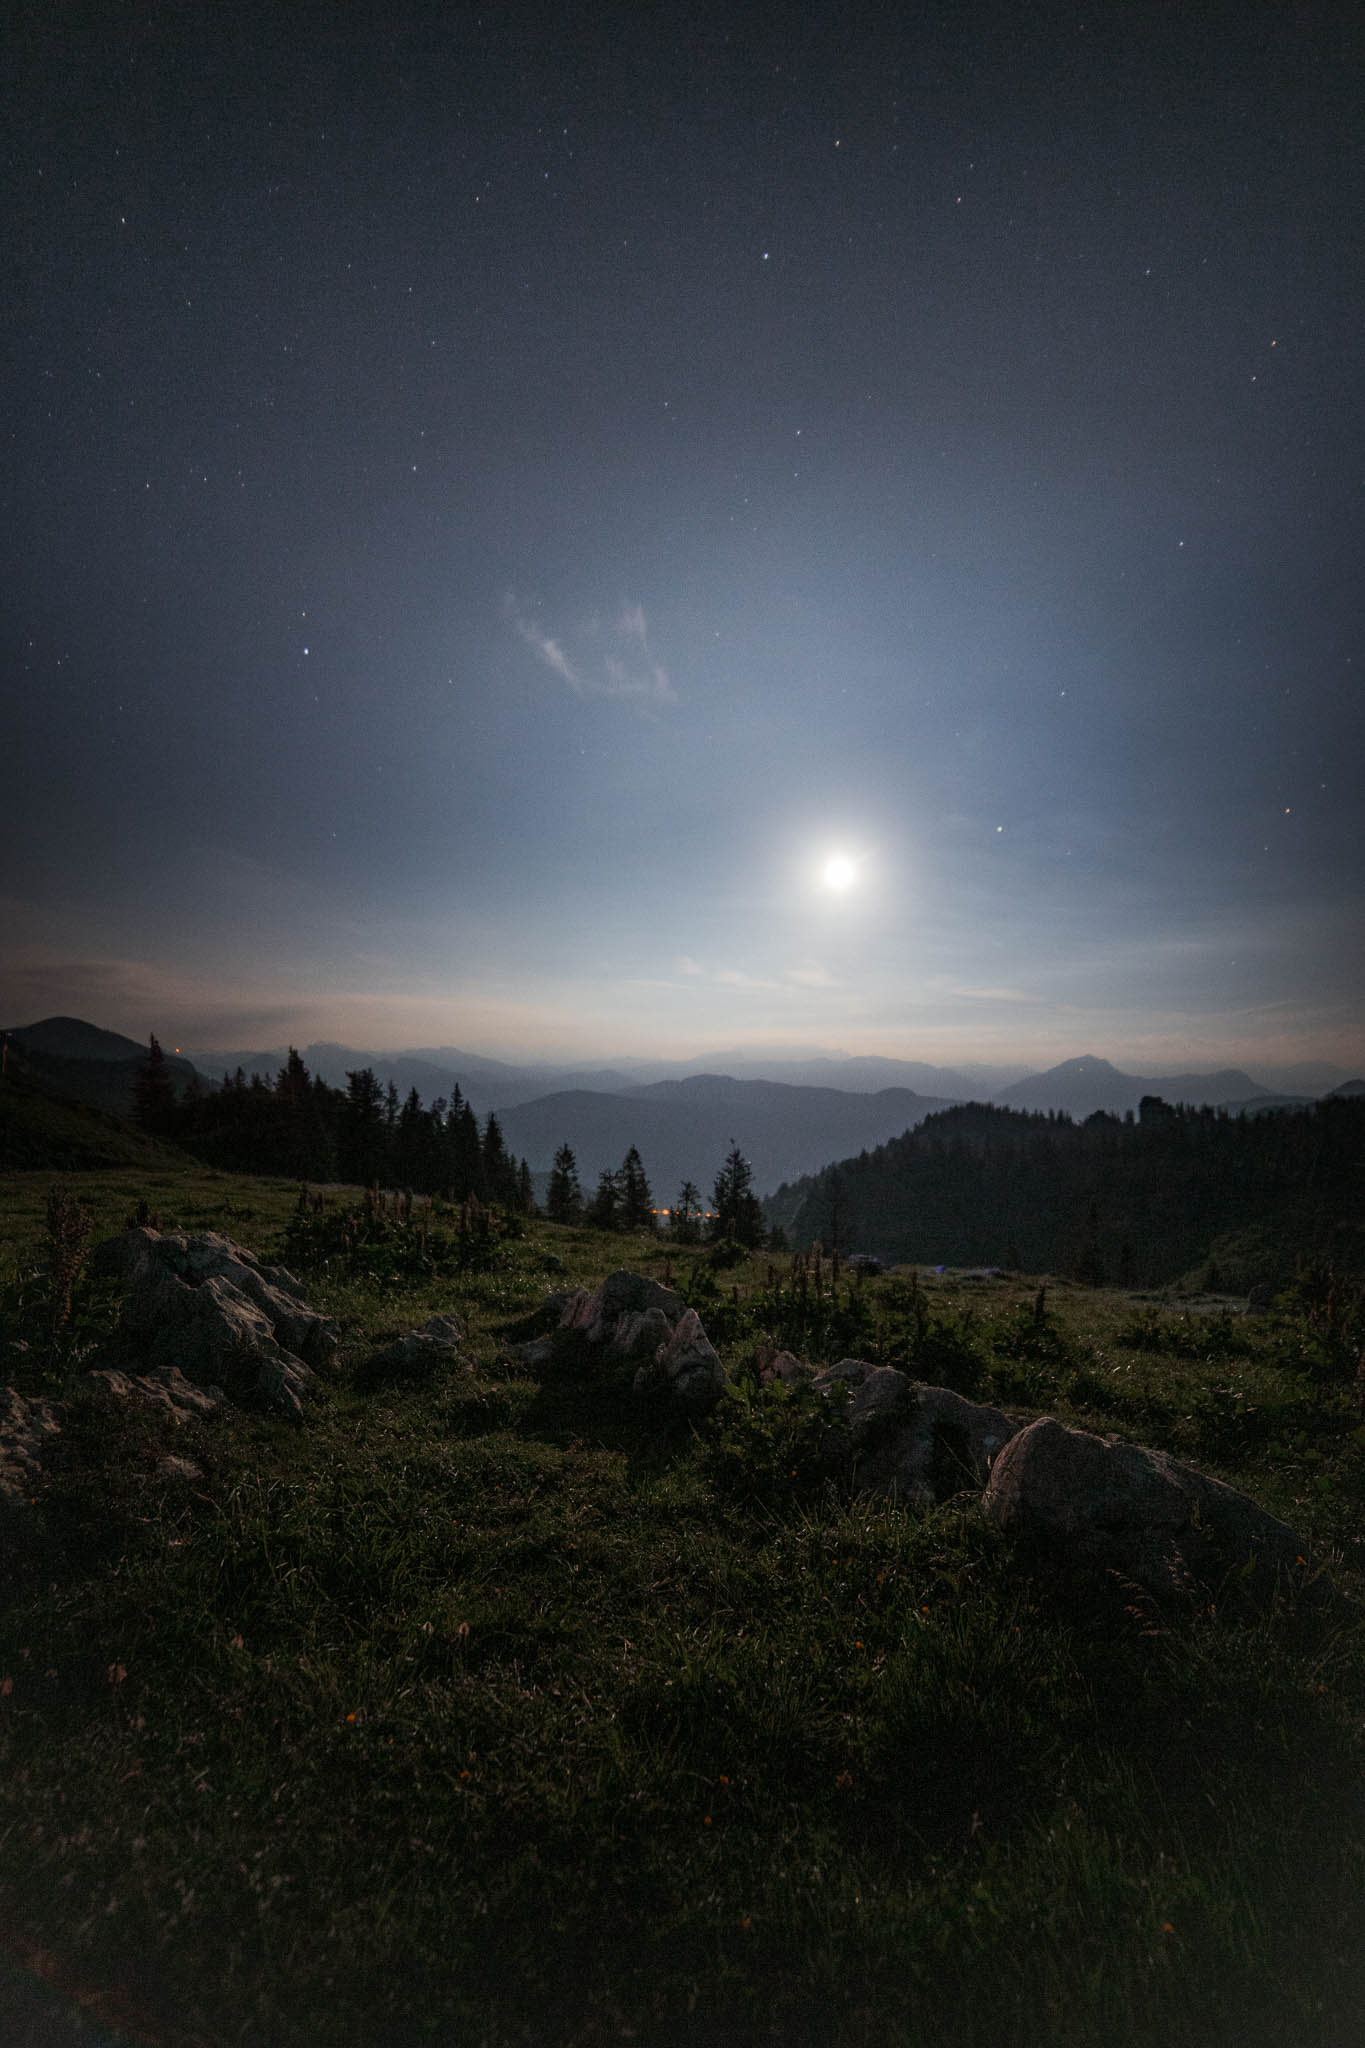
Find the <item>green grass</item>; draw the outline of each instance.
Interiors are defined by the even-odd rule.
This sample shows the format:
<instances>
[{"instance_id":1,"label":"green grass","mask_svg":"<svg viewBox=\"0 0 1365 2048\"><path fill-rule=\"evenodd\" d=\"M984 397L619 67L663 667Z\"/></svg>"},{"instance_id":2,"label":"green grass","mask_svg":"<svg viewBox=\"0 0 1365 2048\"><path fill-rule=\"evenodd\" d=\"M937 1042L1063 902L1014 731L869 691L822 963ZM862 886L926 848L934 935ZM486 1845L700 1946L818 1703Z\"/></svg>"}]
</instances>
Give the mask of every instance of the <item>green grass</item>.
<instances>
[{"instance_id":1,"label":"green grass","mask_svg":"<svg viewBox=\"0 0 1365 2048\"><path fill-rule=\"evenodd\" d=\"M79 1395L23 1555L0 1600L0 1905L12 1928L55 1949L74 1979L118 1984L166 2023L215 2044L363 2044L816 2043L971 2048L988 2042L1346 2048L1365 2004L1358 1904L1365 1871L1365 1631L1288 1601L1259 1621L1163 1616L1133 1591L1024 1567L964 1496L922 1516L834 1493L807 1454L820 1419L750 1386L698 1430L642 1416L620 1382L510 1364L506 1345L546 1293L628 1264L663 1276L664 1246L536 1225L481 1271L427 1272L324 1254L304 1278L346 1338L302 1429L244 1411L181 1429L95 1410ZM881 1280L796 1285L784 1260L712 1273L701 1254L673 1254L672 1268L743 1384L757 1343L943 1369L982 1396L1172 1448L1287 1516L1323 1549L1335 1584L1359 1593L1364 1461L1356 1392L1302 1314L1241 1319L1201 1306L1051 1286L1039 1325L1032 1281ZM111 1290L81 1282L56 1337L42 1214L55 1183L115 1229L143 1198L168 1227L223 1228L264 1255L279 1255L294 1206L294 1187L172 1168L155 1173L13 1176L1 1192L0 1312L16 1385L71 1390L116 1313ZM359 1369L372 1343L441 1309L468 1317L470 1364L425 1387L367 1389ZM154 1455L169 1445L203 1465L199 1484L156 1479Z\"/></svg>"}]
</instances>

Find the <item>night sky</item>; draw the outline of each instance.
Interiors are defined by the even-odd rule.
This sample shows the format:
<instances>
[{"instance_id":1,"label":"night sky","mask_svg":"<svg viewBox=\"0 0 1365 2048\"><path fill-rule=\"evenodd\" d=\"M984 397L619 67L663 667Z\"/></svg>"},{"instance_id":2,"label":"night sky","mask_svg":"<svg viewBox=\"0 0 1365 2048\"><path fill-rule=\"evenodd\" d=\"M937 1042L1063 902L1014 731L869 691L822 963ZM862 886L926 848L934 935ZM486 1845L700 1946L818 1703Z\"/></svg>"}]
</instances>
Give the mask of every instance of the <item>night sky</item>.
<instances>
[{"instance_id":1,"label":"night sky","mask_svg":"<svg viewBox=\"0 0 1365 2048\"><path fill-rule=\"evenodd\" d=\"M64 1012L169 1044L450 1044L505 1057L678 1053L775 1043L954 1061L1101 1054L1131 1068L1365 1058L1364 706L1365 49L1354 6L908 8L900 28L861 6L608 11L401 4L378 11L42 1L10 13L0 111L6 219L0 551L6 708L0 757L0 1023Z\"/></svg>"}]
</instances>

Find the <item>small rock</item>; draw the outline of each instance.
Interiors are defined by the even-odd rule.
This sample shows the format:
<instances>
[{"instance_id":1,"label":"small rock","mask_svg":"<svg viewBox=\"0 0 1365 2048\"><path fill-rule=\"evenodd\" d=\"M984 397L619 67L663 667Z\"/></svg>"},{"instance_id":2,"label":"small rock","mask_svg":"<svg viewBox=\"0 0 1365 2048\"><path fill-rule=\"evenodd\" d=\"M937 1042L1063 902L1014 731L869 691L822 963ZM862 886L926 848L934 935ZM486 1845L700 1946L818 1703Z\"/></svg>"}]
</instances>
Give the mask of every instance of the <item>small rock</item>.
<instances>
[{"instance_id":1,"label":"small rock","mask_svg":"<svg viewBox=\"0 0 1365 2048\"><path fill-rule=\"evenodd\" d=\"M789 1385L815 1378L815 1369L788 1351L782 1350L760 1360L759 1369L759 1384L778 1382Z\"/></svg>"},{"instance_id":2,"label":"small rock","mask_svg":"<svg viewBox=\"0 0 1365 2048\"><path fill-rule=\"evenodd\" d=\"M192 1460L172 1454L165 1454L158 1458L154 1470L159 1478L194 1483L203 1479L202 1469Z\"/></svg>"},{"instance_id":3,"label":"small rock","mask_svg":"<svg viewBox=\"0 0 1365 2048\"><path fill-rule=\"evenodd\" d=\"M457 1317L450 1314L433 1314L416 1334L430 1337L439 1344L454 1348L464 1341L464 1329Z\"/></svg>"},{"instance_id":4,"label":"small rock","mask_svg":"<svg viewBox=\"0 0 1365 2048\"><path fill-rule=\"evenodd\" d=\"M450 1335L451 1330L458 1332L459 1326L454 1318L441 1317L430 1319L443 1327L434 1331L430 1322L421 1329L409 1332L373 1352L360 1367L360 1378L364 1383L375 1385L385 1382L425 1382L441 1371L463 1364L458 1351L458 1338Z\"/></svg>"}]
</instances>

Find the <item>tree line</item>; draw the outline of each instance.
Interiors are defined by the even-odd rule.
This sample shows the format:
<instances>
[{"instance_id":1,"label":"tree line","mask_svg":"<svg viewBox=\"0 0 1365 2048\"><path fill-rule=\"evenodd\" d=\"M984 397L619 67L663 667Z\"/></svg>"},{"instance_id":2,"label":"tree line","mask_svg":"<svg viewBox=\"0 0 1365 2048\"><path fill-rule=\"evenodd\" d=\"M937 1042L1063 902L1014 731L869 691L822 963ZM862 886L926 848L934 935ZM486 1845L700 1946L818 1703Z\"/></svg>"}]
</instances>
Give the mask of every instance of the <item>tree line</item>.
<instances>
[{"instance_id":1,"label":"tree line","mask_svg":"<svg viewBox=\"0 0 1365 2048\"><path fill-rule=\"evenodd\" d=\"M402 1101L392 1082L386 1088L368 1066L347 1074L345 1089L334 1088L310 1072L294 1047L273 1081L238 1070L217 1088L205 1088L197 1077L177 1096L155 1036L136 1087L135 1116L141 1127L223 1170L275 1175L317 1182L342 1181L480 1201L528 1213L535 1209L529 1166L509 1152L494 1111L480 1124L459 1088L425 1108L415 1088Z\"/></svg>"},{"instance_id":2,"label":"tree line","mask_svg":"<svg viewBox=\"0 0 1365 2048\"><path fill-rule=\"evenodd\" d=\"M415 1088L401 1102L395 1085L384 1086L369 1067L347 1073L344 1091L311 1074L294 1047L273 1081L239 1068L216 1088L206 1088L196 1075L178 1095L155 1035L135 1086L135 1118L141 1127L222 1170L395 1188L487 1203L529 1215L537 1213L529 1163L509 1153L495 1111L481 1125L459 1088L425 1108ZM616 1231L658 1227L660 1218L638 1148L632 1145L618 1169L603 1169L592 1197L585 1200L573 1151L566 1142L555 1156L544 1205L548 1220ZM735 1144L716 1177L709 1212L695 1183L685 1180L669 1213L670 1234L677 1242L730 1239L751 1248L765 1243L767 1228L748 1160Z\"/></svg>"}]
</instances>

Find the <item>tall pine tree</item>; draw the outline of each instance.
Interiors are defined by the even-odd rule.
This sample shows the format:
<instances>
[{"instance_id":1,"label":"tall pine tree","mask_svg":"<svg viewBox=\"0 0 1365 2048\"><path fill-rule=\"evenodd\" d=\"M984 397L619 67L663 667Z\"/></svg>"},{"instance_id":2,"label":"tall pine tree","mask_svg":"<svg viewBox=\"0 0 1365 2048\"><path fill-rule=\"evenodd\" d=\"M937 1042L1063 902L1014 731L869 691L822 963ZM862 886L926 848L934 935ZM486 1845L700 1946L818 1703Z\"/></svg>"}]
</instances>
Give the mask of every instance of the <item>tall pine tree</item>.
<instances>
[{"instance_id":1,"label":"tall pine tree","mask_svg":"<svg viewBox=\"0 0 1365 2048\"><path fill-rule=\"evenodd\" d=\"M752 1189L752 1169L736 1144L727 1157L714 1185L713 1200L715 1214L712 1225L712 1234L716 1239L731 1238L750 1248L760 1247L764 1240L765 1230L762 1206Z\"/></svg>"},{"instance_id":2,"label":"tall pine tree","mask_svg":"<svg viewBox=\"0 0 1365 2048\"><path fill-rule=\"evenodd\" d=\"M632 1144L625 1157L619 1173L623 1227L630 1229L654 1227L653 1198L638 1149Z\"/></svg>"},{"instance_id":3,"label":"tall pine tree","mask_svg":"<svg viewBox=\"0 0 1365 2048\"><path fill-rule=\"evenodd\" d=\"M546 1197L546 1215L549 1220L564 1224L576 1222L581 1217L583 1201L574 1152L565 1142L556 1152Z\"/></svg>"}]
</instances>

